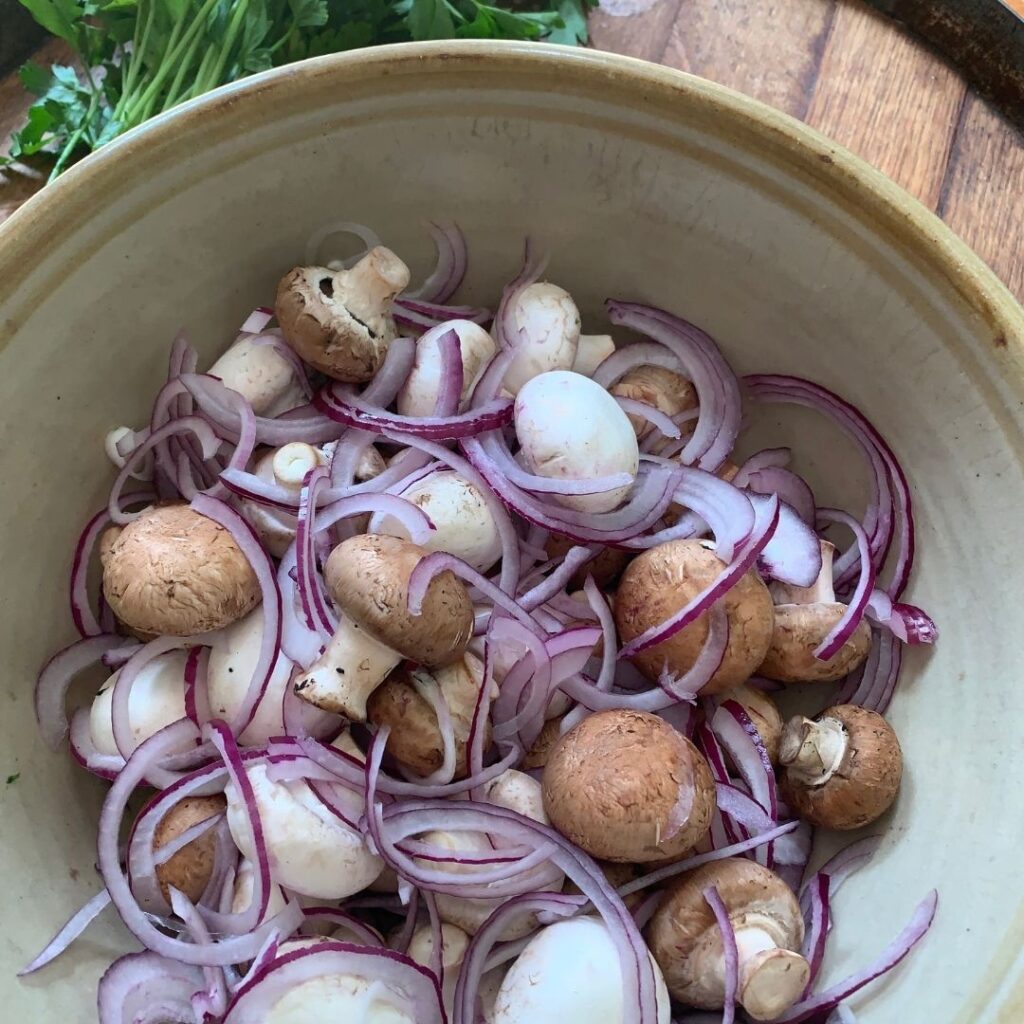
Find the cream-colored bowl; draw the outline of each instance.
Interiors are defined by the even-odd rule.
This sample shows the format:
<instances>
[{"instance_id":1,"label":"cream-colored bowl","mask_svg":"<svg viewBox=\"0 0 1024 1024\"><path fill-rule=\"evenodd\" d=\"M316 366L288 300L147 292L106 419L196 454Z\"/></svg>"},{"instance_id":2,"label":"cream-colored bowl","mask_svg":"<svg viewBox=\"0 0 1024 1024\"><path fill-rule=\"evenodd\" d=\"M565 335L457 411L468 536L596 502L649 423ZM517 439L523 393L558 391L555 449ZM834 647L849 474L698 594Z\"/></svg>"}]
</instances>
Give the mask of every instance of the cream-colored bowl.
<instances>
[{"instance_id":1,"label":"cream-colored bowl","mask_svg":"<svg viewBox=\"0 0 1024 1024\"><path fill-rule=\"evenodd\" d=\"M224 345L248 310L271 299L276 277L300 259L310 232L333 218L370 223L419 270L430 262L422 221L452 215L465 227L471 247L470 300L490 300L516 269L526 232L552 251L550 274L578 297L588 331L601 329L601 300L610 295L659 303L709 329L738 369L800 373L838 390L866 411L895 446L909 470L917 513L919 565L910 598L931 610L943 633L935 652L912 651L890 716L904 743L909 771L879 856L840 894L826 977L833 979L873 958L933 885L942 893L935 928L911 961L856 1005L865 1024L1017 1024L1024 1019L1024 907L1019 870L1024 824L1024 766L1021 758L1024 543L1024 315L991 273L929 213L864 164L793 120L708 83L630 60L556 47L433 43L332 57L262 75L164 116L70 171L0 229L0 479L3 488L0 641L4 671L0 758L0 1019L90 1023L97 974L119 950L135 947L110 910L66 958L23 983L12 976L70 912L98 889L93 834L103 787L37 741L31 705L34 674L47 653L72 639L65 585L73 539L83 517L102 503L111 477L100 444L108 427L141 419L164 372L168 342L182 325L207 355ZM861 467L838 436L809 415L762 418L764 441L793 443L821 498L854 504L863 492Z\"/></svg>"}]
</instances>

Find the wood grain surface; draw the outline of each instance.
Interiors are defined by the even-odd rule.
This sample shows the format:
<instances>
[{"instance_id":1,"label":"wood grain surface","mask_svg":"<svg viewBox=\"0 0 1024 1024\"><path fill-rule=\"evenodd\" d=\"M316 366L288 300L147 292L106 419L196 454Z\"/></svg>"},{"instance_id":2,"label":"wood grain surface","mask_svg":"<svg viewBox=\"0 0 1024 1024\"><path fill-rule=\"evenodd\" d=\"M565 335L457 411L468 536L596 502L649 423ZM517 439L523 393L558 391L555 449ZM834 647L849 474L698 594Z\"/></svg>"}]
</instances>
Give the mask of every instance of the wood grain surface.
<instances>
[{"instance_id":1,"label":"wood grain surface","mask_svg":"<svg viewBox=\"0 0 1024 1024\"><path fill-rule=\"evenodd\" d=\"M595 47L661 63L711 79L759 99L804 120L872 163L933 209L985 259L1019 297L1024 299L1024 138L968 86L962 75L895 23L858 0L657 0L642 13L619 17L600 10L590 18ZM46 170L42 166L0 176L0 221L41 185ZM27 101L14 77L0 81L0 138L5 138L21 117ZM1004 0L1007 6L1024 14L1024 0ZM57 47L51 44L39 59L56 60Z\"/></svg>"}]
</instances>

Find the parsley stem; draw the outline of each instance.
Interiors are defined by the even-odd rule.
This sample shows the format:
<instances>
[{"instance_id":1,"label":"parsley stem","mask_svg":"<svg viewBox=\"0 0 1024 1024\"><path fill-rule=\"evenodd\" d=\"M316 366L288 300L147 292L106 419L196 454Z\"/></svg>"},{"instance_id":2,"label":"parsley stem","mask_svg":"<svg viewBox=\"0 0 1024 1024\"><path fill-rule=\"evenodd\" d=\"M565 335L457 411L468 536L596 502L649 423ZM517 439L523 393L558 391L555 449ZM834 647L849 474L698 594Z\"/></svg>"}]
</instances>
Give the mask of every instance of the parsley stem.
<instances>
[{"instance_id":1,"label":"parsley stem","mask_svg":"<svg viewBox=\"0 0 1024 1024\"><path fill-rule=\"evenodd\" d=\"M239 0L234 11L216 63L203 90L214 88L220 84L227 60L242 27L249 8L248 0Z\"/></svg>"},{"instance_id":2,"label":"parsley stem","mask_svg":"<svg viewBox=\"0 0 1024 1024\"><path fill-rule=\"evenodd\" d=\"M162 104L162 110L167 110L179 103L188 95L195 95L193 86L185 85L185 77L193 67L196 53L201 43L201 38L197 36L180 62L178 70ZM208 47L204 62L209 56L212 51L212 47ZM202 71L202 63L195 77Z\"/></svg>"}]
</instances>

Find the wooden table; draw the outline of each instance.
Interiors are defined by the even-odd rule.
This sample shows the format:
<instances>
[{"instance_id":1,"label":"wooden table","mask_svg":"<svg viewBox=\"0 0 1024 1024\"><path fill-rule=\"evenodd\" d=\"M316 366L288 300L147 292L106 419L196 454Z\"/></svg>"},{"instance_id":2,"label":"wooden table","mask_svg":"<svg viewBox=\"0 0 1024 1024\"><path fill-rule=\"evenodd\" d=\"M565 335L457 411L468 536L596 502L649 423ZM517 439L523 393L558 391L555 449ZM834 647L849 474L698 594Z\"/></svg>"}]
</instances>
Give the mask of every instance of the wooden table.
<instances>
[{"instance_id":1,"label":"wooden table","mask_svg":"<svg viewBox=\"0 0 1024 1024\"><path fill-rule=\"evenodd\" d=\"M691 72L749 94L808 122L878 167L942 216L995 270L1018 296L1024 300L1024 138L983 100L956 71L893 23L858 0L653 0L605 0L616 7L648 8L632 16L615 16L603 11L592 16L593 44L602 49L632 55ZM41 175L0 175L0 220L38 187ZM15 80L0 80L0 135L5 136L21 115L25 103Z\"/></svg>"}]
</instances>

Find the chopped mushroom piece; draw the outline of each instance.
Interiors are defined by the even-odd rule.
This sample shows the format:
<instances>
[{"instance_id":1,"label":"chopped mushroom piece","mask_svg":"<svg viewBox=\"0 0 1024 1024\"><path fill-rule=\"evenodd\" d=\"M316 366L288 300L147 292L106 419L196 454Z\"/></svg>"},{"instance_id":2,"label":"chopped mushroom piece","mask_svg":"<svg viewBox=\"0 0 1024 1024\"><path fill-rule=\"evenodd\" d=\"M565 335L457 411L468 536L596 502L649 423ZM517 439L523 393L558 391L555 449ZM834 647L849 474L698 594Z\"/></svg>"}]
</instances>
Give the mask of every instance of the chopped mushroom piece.
<instances>
[{"instance_id":1,"label":"chopped mushroom piece","mask_svg":"<svg viewBox=\"0 0 1024 1024\"><path fill-rule=\"evenodd\" d=\"M735 936L739 961L738 1002L754 1020L765 1021L780 1015L801 997L809 977L809 966L799 952L804 937L804 922L795 895L781 879L766 868L748 859L734 858L712 862L685 874L670 884L648 928L647 935L651 951L661 967L670 993L682 1003L704 1009L722 1009L725 997L725 966L721 931L703 892L713 885L727 908Z\"/></svg>"},{"instance_id":2,"label":"chopped mushroom piece","mask_svg":"<svg viewBox=\"0 0 1024 1024\"><path fill-rule=\"evenodd\" d=\"M833 587L833 562L835 546L827 541L821 541L822 565L818 578L812 586L803 588L776 583L771 586L775 601L774 628L770 644L758 674L783 682L830 682L840 679L859 667L867 657L871 642L871 632L867 619L862 619L853 634L833 657L827 660L819 660L813 653L847 612L847 605L836 600Z\"/></svg>"},{"instance_id":3,"label":"chopped mushroom piece","mask_svg":"<svg viewBox=\"0 0 1024 1024\"><path fill-rule=\"evenodd\" d=\"M421 614L413 615L408 609L408 585L413 570L427 552L408 541L386 536L361 535L347 539L333 549L323 572L328 590L341 611L339 626L318 660L294 682L294 690L303 700L356 721L366 721L366 699L404 658L433 670L460 659L472 635L474 622L473 606L463 584L450 572L443 572L432 580L423 599Z\"/></svg>"},{"instance_id":4,"label":"chopped mushroom piece","mask_svg":"<svg viewBox=\"0 0 1024 1024\"><path fill-rule=\"evenodd\" d=\"M358 383L370 380L380 367L396 331L391 311L393 299L409 284L409 270L399 257L387 248L379 246L369 251L353 268L335 272L323 267L296 267L282 278L277 289L276 314L286 341L302 359L328 376L343 382Z\"/></svg>"},{"instance_id":5,"label":"chopped mushroom piece","mask_svg":"<svg viewBox=\"0 0 1024 1024\"><path fill-rule=\"evenodd\" d=\"M626 643L674 615L711 584L727 567L717 556L711 542L693 539L666 542L642 553L627 566L618 589L614 610L620 641ZM771 595L755 570L749 570L721 600L728 618L729 636L722 663L701 691L702 695L718 694L747 681L761 663L771 641L774 617ZM640 653L632 659L643 674L656 682L665 668L678 677L691 669L707 640L710 613L706 611L672 637Z\"/></svg>"},{"instance_id":6,"label":"chopped mushroom piece","mask_svg":"<svg viewBox=\"0 0 1024 1024\"><path fill-rule=\"evenodd\" d=\"M661 718L644 712L613 710L592 714L559 739L547 758L543 776L544 807L556 829L592 856L610 861L643 863L681 856L698 844L707 834L716 805L714 779L704 758L690 741Z\"/></svg>"},{"instance_id":7,"label":"chopped mushroom piece","mask_svg":"<svg viewBox=\"0 0 1024 1024\"><path fill-rule=\"evenodd\" d=\"M247 614L260 601L260 590L256 575L244 554L224 527L192 510L189 506L175 503L150 508L124 527L107 530L101 547L104 597L120 621L140 634L183 636L205 633L222 628Z\"/></svg>"},{"instance_id":8,"label":"chopped mushroom piece","mask_svg":"<svg viewBox=\"0 0 1024 1024\"><path fill-rule=\"evenodd\" d=\"M893 804L902 780L902 753L896 734L882 716L873 711L853 705L840 705L826 709L813 720L800 716L790 719L783 733L779 758L781 767L780 790L783 797L800 816L814 825L834 829L852 829L866 825L880 817Z\"/></svg>"},{"instance_id":9,"label":"chopped mushroom piece","mask_svg":"<svg viewBox=\"0 0 1024 1024\"><path fill-rule=\"evenodd\" d=\"M216 839L213 827L208 831L189 842L156 868L156 877L165 900L169 900L169 887L174 887L194 903L199 901L211 880L215 863ZM154 849L158 850L176 839L189 829L225 811L227 802L221 794L201 797L185 797L172 807L156 826L153 843Z\"/></svg>"}]
</instances>

